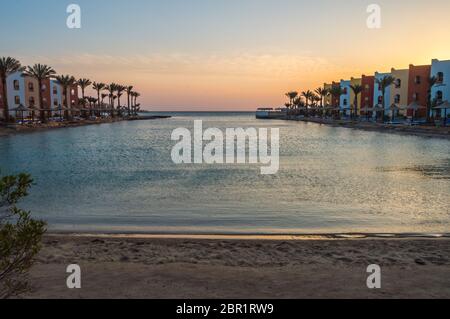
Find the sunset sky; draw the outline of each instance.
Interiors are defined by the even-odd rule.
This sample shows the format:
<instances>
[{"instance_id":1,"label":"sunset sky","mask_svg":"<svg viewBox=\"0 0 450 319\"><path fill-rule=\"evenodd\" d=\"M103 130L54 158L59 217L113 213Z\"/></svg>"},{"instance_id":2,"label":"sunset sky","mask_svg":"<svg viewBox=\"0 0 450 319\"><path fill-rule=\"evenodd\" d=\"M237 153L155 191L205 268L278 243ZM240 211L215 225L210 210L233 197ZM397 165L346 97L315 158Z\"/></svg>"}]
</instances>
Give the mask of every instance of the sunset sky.
<instances>
[{"instance_id":1,"label":"sunset sky","mask_svg":"<svg viewBox=\"0 0 450 319\"><path fill-rule=\"evenodd\" d=\"M2 2L2 17L0 21L0 56L14 56L24 64L43 63L51 65L58 73L90 78L96 81L134 85L142 95L141 104L148 110L251 110L263 106L278 106L285 102L283 94L290 90L303 90L316 88L326 82L367 74L389 71L391 67L406 68L410 64L429 64L432 58L450 59L450 0L253 0L131 0L127 1L105 0L17 0ZM74 30L66 28L66 7L71 3L80 4L82 11L82 29ZM372 3L379 3L382 9L382 29L368 29L366 7Z\"/></svg>"}]
</instances>

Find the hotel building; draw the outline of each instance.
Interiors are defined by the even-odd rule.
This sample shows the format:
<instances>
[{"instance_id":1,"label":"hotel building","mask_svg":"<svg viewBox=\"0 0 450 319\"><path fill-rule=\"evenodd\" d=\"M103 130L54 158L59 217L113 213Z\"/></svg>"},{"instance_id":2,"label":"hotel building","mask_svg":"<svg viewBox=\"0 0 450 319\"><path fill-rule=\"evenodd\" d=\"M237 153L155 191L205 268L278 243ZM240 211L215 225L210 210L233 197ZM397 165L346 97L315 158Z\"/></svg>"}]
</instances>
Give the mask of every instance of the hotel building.
<instances>
[{"instance_id":1,"label":"hotel building","mask_svg":"<svg viewBox=\"0 0 450 319\"><path fill-rule=\"evenodd\" d=\"M339 105L342 113L348 116L350 113L350 107L351 103L352 103L350 99L351 97L351 87L350 89L351 81L349 80L341 80L340 82L340 86L343 92L342 96L341 94Z\"/></svg>"},{"instance_id":2,"label":"hotel building","mask_svg":"<svg viewBox=\"0 0 450 319\"><path fill-rule=\"evenodd\" d=\"M324 101L324 106L331 106L332 104L332 97L330 93L330 91L332 88L332 84L329 84L325 83L324 85L324 89L329 93L325 96Z\"/></svg>"},{"instance_id":3,"label":"hotel building","mask_svg":"<svg viewBox=\"0 0 450 319\"><path fill-rule=\"evenodd\" d=\"M415 116L419 118L426 117L426 107L428 102L429 79L431 72L431 65L415 66L411 64L409 67L408 97L408 105L415 102L419 105L425 107L416 111ZM411 117L415 114L413 110L410 110L407 112L407 116Z\"/></svg>"},{"instance_id":4,"label":"hotel building","mask_svg":"<svg viewBox=\"0 0 450 319\"><path fill-rule=\"evenodd\" d=\"M432 99L436 99L438 103L445 101L450 101L450 60L442 61L433 58L431 68L431 76L437 78L437 83L432 87L431 91L431 95Z\"/></svg>"},{"instance_id":5,"label":"hotel building","mask_svg":"<svg viewBox=\"0 0 450 319\"><path fill-rule=\"evenodd\" d=\"M374 101L373 99L374 106L381 105L385 108L385 114L389 114L388 113L390 109L391 101L390 96L391 98L391 86L387 87L385 90L385 102L383 106L382 104L382 95L383 95L381 87L379 86L377 81L378 81L385 77L385 76L389 76L392 74L390 73L382 73L376 72L374 76Z\"/></svg>"},{"instance_id":6,"label":"hotel building","mask_svg":"<svg viewBox=\"0 0 450 319\"><path fill-rule=\"evenodd\" d=\"M403 69L399 70L392 68L391 74L395 79L394 83L391 89L391 104L395 104L401 108L405 108L408 104L408 93L409 73L409 69ZM406 115L406 110L401 110L398 112L402 115Z\"/></svg>"},{"instance_id":7,"label":"hotel building","mask_svg":"<svg viewBox=\"0 0 450 319\"><path fill-rule=\"evenodd\" d=\"M332 104L330 104L334 107L339 107L340 105L340 97L336 96L331 96L331 98ZM340 87L340 83L338 82L334 82L333 80L332 84L332 88L335 87Z\"/></svg>"},{"instance_id":8,"label":"hotel building","mask_svg":"<svg viewBox=\"0 0 450 319\"><path fill-rule=\"evenodd\" d=\"M374 86L375 78L374 76L370 76L362 75L361 81L361 85L363 89L361 93L361 107L373 108L374 104ZM367 115L366 112L362 112L359 114L363 115Z\"/></svg>"}]
</instances>

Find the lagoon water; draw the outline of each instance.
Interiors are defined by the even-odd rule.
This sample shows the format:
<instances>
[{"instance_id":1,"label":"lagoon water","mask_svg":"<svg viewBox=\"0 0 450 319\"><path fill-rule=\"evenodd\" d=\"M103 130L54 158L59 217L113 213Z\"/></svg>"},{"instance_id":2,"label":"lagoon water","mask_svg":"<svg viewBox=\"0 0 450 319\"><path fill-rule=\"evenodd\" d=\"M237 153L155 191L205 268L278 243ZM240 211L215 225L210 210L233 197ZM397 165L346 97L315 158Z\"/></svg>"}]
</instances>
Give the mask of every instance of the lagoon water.
<instances>
[{"instance_id":1,"label":"lagoon water","mask_svg":"<svg viewBox=\"0 0 450 319\"><path fill-rule=\"evenodd\" d=\"M359 232L382 233L450 233L450 140L395 135L323 126L310 123L256 120L252 113L174 113L172 119L151 121L125 122L64 129L0 138L0 168L2 173L30 172L35 180L30 196L20 205L49 222L50 229L73 231L217 233L335 233ZM171 159L171 150L174 144L170 138L173 129L180 127L192 128L194 119L203 119L204 126L224 129L228 127L280 127L280 172L275 175L260 175L260 165L174 165Z\"/></svg>"}]
</instances>

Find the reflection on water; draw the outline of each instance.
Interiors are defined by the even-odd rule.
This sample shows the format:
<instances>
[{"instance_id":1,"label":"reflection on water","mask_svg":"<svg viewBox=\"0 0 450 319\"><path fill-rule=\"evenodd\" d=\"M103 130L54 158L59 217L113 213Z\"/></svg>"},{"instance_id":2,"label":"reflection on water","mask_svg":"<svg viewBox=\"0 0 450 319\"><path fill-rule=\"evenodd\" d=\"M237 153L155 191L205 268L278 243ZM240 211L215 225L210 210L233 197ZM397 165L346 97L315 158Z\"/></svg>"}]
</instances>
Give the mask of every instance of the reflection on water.
<instances>
[{"instance_id":1,"label":"reflection on water","mask_svg":"<svg viewBox=\"0 0 450 319\"><path fill-rule=\"evenodd\" d=\"M304 233L341 232L450 232L449 196L450 192L450 142L446 140L383 134L304 123L277 121L257 121L252 114L180 114L169 120L129 122L65 129L34 134L13 136L0 139L0 168L7 173L23 171L31 172L37 183L24 206L48 220L53 228L69 230L199 232ZM173 165L170 155L172 144L170 137L172 130L178 127L192 128L194 118L204 120L204 127L279 127L281 135L280 148L280 172L272 176L260 175L259 166L207 165Z\"/></svg>"},{"instance_id":2,"label":"reflection on water","mask_svg":"<svg viewBox=\"0 0 450 319\"><path fill-rule=\"evenodd\" d=\"M415 173L424 177L436 179L450 179L450 159L445 160L441 162L443 163L439 163L428 165L419 165L408 167L382 167L377 169L382 172L408 172Z\"/></svg>"}]
</instances>

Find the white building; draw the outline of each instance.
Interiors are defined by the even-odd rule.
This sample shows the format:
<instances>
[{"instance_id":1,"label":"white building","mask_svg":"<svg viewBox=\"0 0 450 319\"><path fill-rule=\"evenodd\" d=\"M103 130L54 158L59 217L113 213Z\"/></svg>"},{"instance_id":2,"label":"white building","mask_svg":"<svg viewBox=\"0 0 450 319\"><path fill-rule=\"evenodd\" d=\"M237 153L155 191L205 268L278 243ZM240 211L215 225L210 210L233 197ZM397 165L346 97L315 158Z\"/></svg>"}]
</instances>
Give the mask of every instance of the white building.
<instances>
[{"instance_id":1,"label":"white building","mask_svg":"<svg viewBox=\"0 0 450 319\"><path fill-rule=\"evenodd\" d=\"M450 103L450 60L442 61L436 60L438 59L433 59L431 69L431 76L436 77L437 81L436 85L433 86L431 92L432 99L437 99L438 102L449 101Z\"/></svg>"},{"instance_id":2,"label":"white building","mask_svg":"<svg viewBox=\"0 0 450 319\"><path fill-rule=\"evenodd\" d=\"M340 86L343 92L343 93L340 97L340 108L342 113L346 115L350 115L350 111L351 103L350 99L351 97L351 89L350 84L351 86L351 81L349 80L341 80L340 82Z\"/></svg>"}]
</instances>

